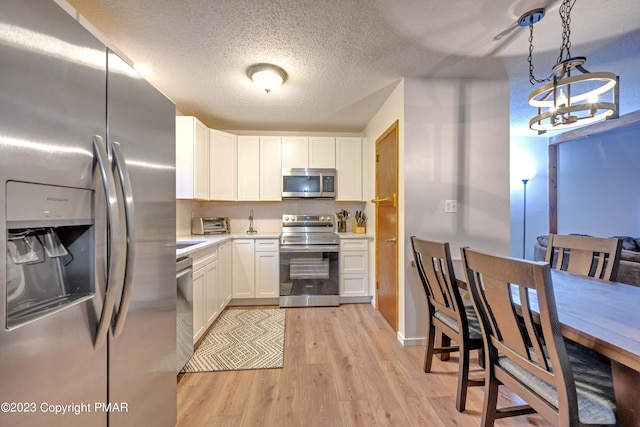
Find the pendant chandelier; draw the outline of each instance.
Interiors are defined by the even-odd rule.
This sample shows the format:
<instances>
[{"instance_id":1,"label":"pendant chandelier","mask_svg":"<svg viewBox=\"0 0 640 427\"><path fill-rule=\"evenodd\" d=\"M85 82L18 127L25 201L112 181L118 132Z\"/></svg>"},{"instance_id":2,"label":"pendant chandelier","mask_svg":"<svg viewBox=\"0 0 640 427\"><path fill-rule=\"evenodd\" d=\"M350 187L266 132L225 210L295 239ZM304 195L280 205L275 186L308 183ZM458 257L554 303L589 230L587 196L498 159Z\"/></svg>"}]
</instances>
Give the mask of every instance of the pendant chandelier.
<instances>
[{"instance_id":1,"label":"pendant chandelier","mask_svg":"<svg viewBox=\"0 0 640 427\"><path fill-rule=\"evenodd\" d=\"M537 113L529 122L529 127L541 134L551 130L559 130L593 123L604 119L617 118L619 114L619 77L609 72L590 72L585 69L586 57L572 57L570 53L571 44L570 39L570 13L576 0L563 0L559 10L562 23L562 44L557 62L552 68L552 72L546 79L538 79L534 77L532 57L533 51L533 26L543 18L545 13L545 9L536 9L528 12L519 18L517 25L530 28L528 61L529 65L529 80L532 85L545 83L531 93L528 100L530 105L537 108Z\"/></svg>"}]
</instances>

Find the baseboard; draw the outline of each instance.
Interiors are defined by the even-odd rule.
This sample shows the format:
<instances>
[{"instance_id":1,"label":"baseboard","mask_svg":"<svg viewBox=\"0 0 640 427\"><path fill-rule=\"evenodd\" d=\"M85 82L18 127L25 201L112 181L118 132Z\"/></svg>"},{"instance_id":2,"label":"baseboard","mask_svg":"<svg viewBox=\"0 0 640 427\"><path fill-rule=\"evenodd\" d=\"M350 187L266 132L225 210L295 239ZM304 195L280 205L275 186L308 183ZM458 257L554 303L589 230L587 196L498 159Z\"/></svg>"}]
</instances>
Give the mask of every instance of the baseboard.
<instances>
[{"instance_id":1,"label":"baseboard","mask_svg":"<svg viewBox=\"0 0 640 427\"><path fill-rule=\"evenodd\" d=\"M359 303L371 303L372 301L372 297L368 296L362 296L358 297L340 297L340 304Z\"/></svg>"},{"instance_id":2,"label":"baseboard","mask_svg":"<svg viewBox=\"0 0 640 427\"><path fill-rule=\"evenodd\" d=\"M425 346L426 344L426 337L420 338L407 338L403 336L401 332L397 332L397 338L401 345L406 347L413 346Z\"/></svg>"}]
</instances>

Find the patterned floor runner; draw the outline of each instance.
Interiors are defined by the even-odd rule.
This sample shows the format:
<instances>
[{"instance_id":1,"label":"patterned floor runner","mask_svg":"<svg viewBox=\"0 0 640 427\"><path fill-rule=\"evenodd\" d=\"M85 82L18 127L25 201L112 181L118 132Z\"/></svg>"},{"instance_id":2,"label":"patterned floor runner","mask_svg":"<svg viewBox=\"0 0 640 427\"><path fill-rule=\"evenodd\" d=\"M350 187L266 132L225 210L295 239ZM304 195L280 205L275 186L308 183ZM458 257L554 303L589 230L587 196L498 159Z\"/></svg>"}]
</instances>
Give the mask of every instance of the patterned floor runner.
<instances>
[{"instance_id":1,"label":"patterned floor runner","mask_svg":"<svg viewBox=\"0 0 640 427\"><path fill-rule=\"evenodd\" d=\"M236 370L283 368L284 349L285 309L261 309L239 310L224 310L182 371L184 373Z\"/></svg>"}]
</instances>

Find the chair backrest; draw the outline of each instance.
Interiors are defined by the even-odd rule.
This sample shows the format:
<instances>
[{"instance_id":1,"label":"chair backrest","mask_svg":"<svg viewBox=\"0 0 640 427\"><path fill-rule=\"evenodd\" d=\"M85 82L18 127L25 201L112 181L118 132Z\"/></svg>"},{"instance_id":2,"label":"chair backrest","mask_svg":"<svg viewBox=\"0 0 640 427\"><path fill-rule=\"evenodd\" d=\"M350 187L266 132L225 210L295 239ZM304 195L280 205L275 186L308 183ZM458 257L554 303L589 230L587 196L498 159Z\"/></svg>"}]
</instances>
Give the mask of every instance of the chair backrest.
<instances>
[{"instance_id":1,"label":"chair backrest","mask_svg":"<svg viewBox=\"0 0 640 427\"><path fill-rule=\"evenodd\" d=\"M557 391L559 419L572 419L577 423L578 417L576 390L572 372L558 321L549 264L496 256L462 247L461 251L469 288L485 340L485 350L488 358L487 365L497 370L498 357L505 357L528 373L532 378L536 377L554 386ZM545 401L539 398L539 403Z\"/></svg>"},{"instance_id":2,"label":"chair backrest","mask_svg":"<svg viewBox=\"0 0 640 427\"><path fill-rule=\"evenodd\" d=\"M461 317L460 313L464 313L462 300L452 266L449 244L425 240L412 236L411 239L414 257L419 276L425 290L431 311L438 310L456 319ZM463 314L464 320L467 317Z\"/></svg>"},{"instance_id":3,"label":"chair backrest","mask_svg":"<svg viewBox=\"0 0 640 427\"><path fill-rule=\"evenodd\" d=\"M602 238L587 236L549 234L545 259L554 269L563 270L576 274L612 281L616 279L619 265L622 246L622 240L615 238Z\"/></svg>"}]
</instances>

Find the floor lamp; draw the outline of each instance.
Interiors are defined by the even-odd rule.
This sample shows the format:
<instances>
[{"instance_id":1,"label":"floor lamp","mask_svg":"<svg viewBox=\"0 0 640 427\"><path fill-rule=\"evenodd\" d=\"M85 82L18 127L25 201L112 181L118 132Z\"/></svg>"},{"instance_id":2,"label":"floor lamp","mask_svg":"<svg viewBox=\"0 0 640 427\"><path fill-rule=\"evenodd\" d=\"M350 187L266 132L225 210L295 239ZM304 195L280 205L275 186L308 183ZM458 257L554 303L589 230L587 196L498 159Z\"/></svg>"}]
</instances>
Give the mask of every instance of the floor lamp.
<instances>
[{"instance_id":1,"label":"floor lamp","mask_svg":"<svg viewBox=\"0 0 640 427\"><path fill-rule=\"evenodd\" d=\"M527 184L535 175L537 171L533 170L526 171L522 176L521 180L524 186L523 199L523 250L522 259L526 259L526 211L526 190Z\"/></svg>"}]
</instances>

